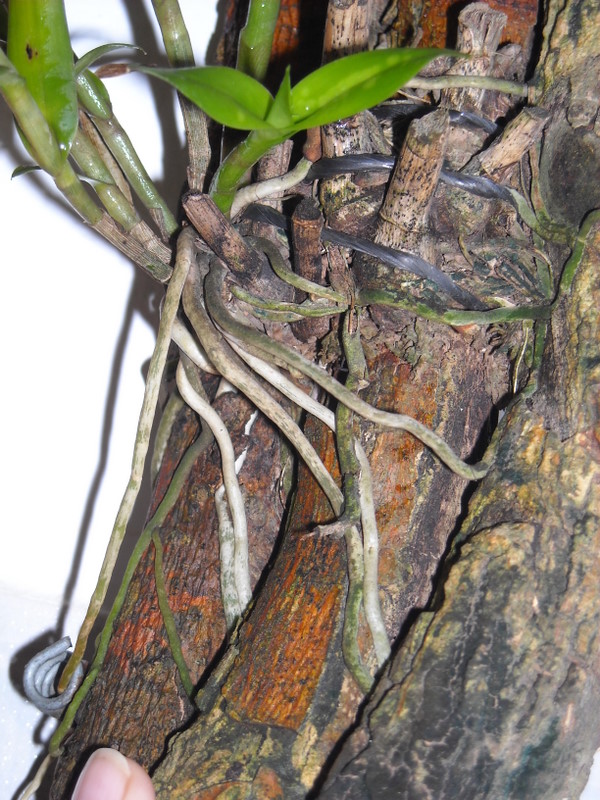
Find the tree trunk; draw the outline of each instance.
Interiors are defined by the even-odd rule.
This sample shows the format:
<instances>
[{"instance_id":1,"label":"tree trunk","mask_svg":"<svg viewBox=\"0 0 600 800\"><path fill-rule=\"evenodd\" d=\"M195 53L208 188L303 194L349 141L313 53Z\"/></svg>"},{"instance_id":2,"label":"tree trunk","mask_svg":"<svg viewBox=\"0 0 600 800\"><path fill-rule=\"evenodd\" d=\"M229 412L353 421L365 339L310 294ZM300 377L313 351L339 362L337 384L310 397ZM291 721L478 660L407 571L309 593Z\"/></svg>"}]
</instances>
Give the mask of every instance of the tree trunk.
<instances>
[{"instance_id":1,"label":"tree trunk","mask_svg":"<svg viewBox=\"0 0 600 800\"><path fill-rule=\"evenodd\" d=\"M66 797L91 746L116 746L152 772L158 798L388 798L577 798L600 740L600 585L595 573L600 547L599 359L600 323L600 223L588 214L600 204L598 115L599 0L572 0L562 7L552 1L542 10L543 36L529 36L538 11L529 4L507 4L504 15L479 3L465 8L457 24L458 48L474 55L461 70L523 80L536 70L529 102L479 89L444 89L433 112L412 121L401 141L392 177L370 170L323 179L318 186L321 214L306 200L295 208L290 262L305 276L349 292L356 310L330 322L265 323L270 336L321 362L375 407L412 416L440 434L462 458L489 460L492 468L477 486L452 473L419 441L403 431L384 429L337 405L337 436L287 403L309 439L346 494L341 522L311 474L273 425L242 394L217 393L218 377L202 377L203 387L229 428L236 455L248 450L239 476L248 520L252 605L229 634L221 600L218 525L214 496L222 480L219 452L187 406L178 411L155 485L153 514L186 452L197 459L160 533L165 586L187 668L197 692L189 698L172 655L156 592L156 549L152 543L135 571L100 674L78 712L74 731L62 748L51 796ZM330 0L324 31L324 59L380 44L445 45L438 4L418 6L360 0ZM371 465L379 542L378 594L392 654L382 669L361 601L362 584L361 521L350 501L364 471L348 443L359 439ZM434 283L332 243L325 254L310 225L330 228L419 255L455 279L451 298ZM478 198L439 180L442 165L529 191L546 238L532 232L504 200ZM441 313L478 297L487 306L542 306L554 298L565 263L577 272L546 322L440 321ZM391 150L374 115L368 112L321 130L322 156ZM504 123L496 135L454 120L457 109ZM366 357L361 371L342 354L342 343L358 334ZM304 3L290 4L285 48L301 25ZM241 231L268 236L281 247L284 241L271 225L244 222ZM262 171L284 172L289 150ZM183 293L188 318L193 296ZM457 19L450 5L443 19Z\"/></svg>"}]
</instances>

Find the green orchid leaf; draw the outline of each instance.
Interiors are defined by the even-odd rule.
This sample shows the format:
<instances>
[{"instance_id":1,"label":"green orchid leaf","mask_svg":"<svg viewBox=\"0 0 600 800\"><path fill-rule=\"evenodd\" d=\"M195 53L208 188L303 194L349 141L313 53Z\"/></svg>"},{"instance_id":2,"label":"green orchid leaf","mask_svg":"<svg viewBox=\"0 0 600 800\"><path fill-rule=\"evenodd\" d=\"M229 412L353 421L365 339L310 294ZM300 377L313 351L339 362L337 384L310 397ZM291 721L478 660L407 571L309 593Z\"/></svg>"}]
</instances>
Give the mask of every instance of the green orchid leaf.
<instances>
[{"instance_id":1,"label":"green orchid leaf","mask_svg":"<svg viewBox=\"0 0 600 800\"><path fill-rule=\"evenodd\" d=\"M284 131L294 128L294 121L292 115L290 103L291 97L290 67L288 65L283 79L268 113L266 120L272 127Z\"/></svg>"},{"instance_id":2,"label":"green orchid leaf","mask_svg":"<svg viewBox=\"0 0 600 800\"><path fill-rule=\"evenodd\" d=\"M208 67L165 69L141 67L137 66L137 70L160 79L170 84L219 123L232 128L244 130L270 130L273 126L265 120L273 102L273 98L269 91L250 76L228 67Z\"/></svg>"},{"instance_id":3,"label":"green orchid leaf","mask_svg":"<svg viewBox=\"0 0 600 800\"><path fill-rule=\"evenodd\" d=\"M74 69L76 77L87 69L106 54L122 49L129 49L138 51L145 55L147 55L142 48L132 44L120 43L109 43L95 48L86 53L80 58L76 60Z\"/></svg>"},{"instance_id":4,"label":"green orchid leaf","mask_svg":"<svg viewBox=\"0 0 600 800\"><path fill-rule=\"evenodd\" d=\"M47 121L66 159L78 124L78 113L72 49L66 19L63 0L21 0L11 3L8 15L7 55L19 73L25 80L27 87Z\"/></svg>"},{"instance_id":5,"label":"green orchid leaf","mask_svg":"<svg viewBox=\"0 0 600 800\"><path fill-rule=\"evenodd\" d=\"M363 52L343 57L316 70L294 86L291 92L291 108L296 130L319 126L343 119L378 104L391 96L433 59L442 55L458 55L452 50L400 48Z\"/></svg>"},{"instance_id":6,"label":"green orchid leaf","mask_svg":"<svg viewBox=\"0 0 600 800\"><path fill-rule=\"evenodd\" d=\"M14 169L11 175L11 179L22 176L41 169L38 165L21 165Z\"/></svg>"}]
</instances>

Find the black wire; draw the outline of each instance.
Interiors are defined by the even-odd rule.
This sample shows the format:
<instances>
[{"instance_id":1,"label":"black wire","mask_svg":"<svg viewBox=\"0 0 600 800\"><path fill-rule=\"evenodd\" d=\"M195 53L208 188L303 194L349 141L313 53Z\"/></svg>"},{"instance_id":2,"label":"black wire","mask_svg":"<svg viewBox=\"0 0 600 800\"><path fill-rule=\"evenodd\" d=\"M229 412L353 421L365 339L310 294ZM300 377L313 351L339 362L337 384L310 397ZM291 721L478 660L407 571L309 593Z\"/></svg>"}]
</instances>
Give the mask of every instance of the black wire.
<instances>
[{"instance_id":1,"label":"black wire","mask_svg":"<svg viewBox=\"0 0 600 800\"><path fill-rule=\"evenodd\" d=\"M321 238L326 241L343 246L350 247L355 250L374 257L397 268L432 281L449 296L465 307L474 310L483 310L487 307L474 295L458 286L447 274L425 260L416 255L377 244L367 240L327 228L323 228Z\"/></svg>"},{"instance_id":2,"label":"black wire","mask_svg":"<svg viewBox=\"0 0 600 800\"><path fill-rule=\"evenodd\" d=\"M347 172L353 172L367 170L392 170L396 160L394 156L377 153L369 154L353 154L330 158L322 158L313 163L306 177L307 181L332 177Z\"/></svg>"},{"instance_id":3,"label":"black wire","mask_svg":"<svg viewBox=\"0 0 600 800\"><path fill-rule=\"evenodd\" d=\"M322 179L336 176L345 172L354 172L366 170L391 170L395 164L395 158L390 155L375 153L369 154L354 154L331 158L323 158L313 164L308 173L306 180ZM516 204L510 191L505 187L484 176L472 176L443 167L440 173L440 181L478 196L488 199L498 199L516 208Z\"/></svg>"},{"instance_id":4,"label":"black wire","mask_svg":"<svg viewBox=\"0 0 600 800\"><path fill-rule=\"evenodd\" d=\"M461 288L445 273L433 265L416 255L376 244L368 240L325 227L321 233L321 239L328 242L353 249L376 258L397 268L432 281L450 297L465 307L474 310L484 310L488 308L476 296ZM255 203L245 207L243 218L275 226L289 232L290 228L289 218L270 207Z\"/></svg>"},{"instance_id":5,"label":"black wire","mask_svg":"<svg viewBox=\"0 0 600 800\"><path fill-rule=\"evenodd\" d=\"M453 171L443 168L440 173L440 181L478 196L488 199L498 199L508 203L516 208L516 203L510 191L505 187L484 176L473 176L460 172Z\"/></svg>"},{"instance_id":6,"label":"black wire","mask_svg":"<svg viewBox=\"0 0 600 800\"><path fill-rule=\"evenodd\" d=\"M252 203L244 208L241 217L242 220L248 220L273 226L281 229L289 233L291 231L291 227L289 218L272 207L257 203Z\"/></svg>"},{"instance_id":7,"label":"black wire","mask_svg":"<svg viewBox=\"0 0 600 800\"><path fill-rule=\"evenodd\" d=\"M432 281L449 296L464 306L476 310L483 310L487 307L474 295L458 286L449 276L430 263L413 254L378 245L370 241L325 227L321 234L321 239L370 255L395 267ZM333 177L340 174L365 170L391 170L395 163L395 157L383 154L372 153L368 154L353 154L331 158L323 158L313 164L305 180L312 180ZM516 207L513 197L507 188L483 176L473 176L443 168L440 172L440 181L446 184L487 199L498 199ZM282 214L267 206L252 203L244 212L244 217L279 227L287 231L290 229L289 220Z\"/></svg>"},{"instance_id":8,"label":"black wire","mask_svg":"<svg viewBox=\"0 0 600 800\"><path fill-rule=\"evenodd\" d=\"M381 104L371 110L378 120L390 122L399 119L404 120L420 114L427 114L435 108L427 102L419 103L401 101ZM490 120L473 112L453 110L448 111L450 123L473 129L481 129L491 135L496 134L500 127Z\"/></svg>"}]
</instances>

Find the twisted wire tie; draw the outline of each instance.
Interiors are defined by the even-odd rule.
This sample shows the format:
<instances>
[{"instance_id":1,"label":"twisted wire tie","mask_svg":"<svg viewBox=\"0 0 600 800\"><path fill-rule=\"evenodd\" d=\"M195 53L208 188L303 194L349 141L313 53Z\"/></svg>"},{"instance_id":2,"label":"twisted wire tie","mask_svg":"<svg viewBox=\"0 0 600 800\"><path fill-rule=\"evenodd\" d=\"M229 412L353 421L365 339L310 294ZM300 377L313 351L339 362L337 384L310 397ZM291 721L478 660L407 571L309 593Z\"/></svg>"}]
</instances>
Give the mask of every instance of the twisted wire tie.
<instances>
[{"instance_id":1,"label":"twisted wire tie","mask_svg":"<svg viewBox=\"0 0 600 800\"><path fill-rule=\"evenodd\" d=\"M60 667L68 658L68 651L71 646L71 638L66 636L42 650L29 661L24 669L23 685L26 696L41 712L57 718L70 702L83 678L83 665L79 664L64 692L60 694L54 694L55 681Z\"/></svg>"}]
</instances>

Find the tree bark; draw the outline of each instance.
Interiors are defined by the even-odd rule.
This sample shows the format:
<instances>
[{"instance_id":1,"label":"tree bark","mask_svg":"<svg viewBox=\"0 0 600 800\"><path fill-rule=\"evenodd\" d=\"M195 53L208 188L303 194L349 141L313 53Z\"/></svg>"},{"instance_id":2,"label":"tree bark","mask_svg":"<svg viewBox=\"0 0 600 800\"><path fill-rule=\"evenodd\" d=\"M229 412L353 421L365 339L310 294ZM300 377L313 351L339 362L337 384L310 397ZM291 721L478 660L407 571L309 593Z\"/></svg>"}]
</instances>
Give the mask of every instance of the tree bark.
<instances>
[{"instance_id":1,"label":"tree bark","mask_svg":"<svg viewBox=\"0 0 600 800\"><path fill-rule=\"evenodd\" d=\"M598 449L598 372L600 223L590 233L573 292L553 322L553 331L563 346L554 354L557 362L533 397L515 402L496 431L496 463L471 500L470 510L453 547L433 610L421 614L397 653L337 760L322 798L509 798L578 797L587 780L591 758L600 741L600 670L597 622L600 600L594 566L600 546L600 453ZM557 409L565 411L561 427L556 424Z\"/></svg>"},{"instance_id":2,"label":"tree bark","mask_svg":"<svg viewBox=\"0 0 600 800\"><path fill-rule=\"evenodd\" d=\"M600 222L590 226L572 286L551 315L540 366L525 367L532 330L524 323L448 325L413 313L418 302L440 312L460 305L461 292L518 306L542 304L545 292L535 280L542 248L555 291L575 233L591 210L600 205L598 114L598 0L573 0L544 7L544 35L537 51L514 17L536 18L531 5L504 8L509 20L479 4L466 8L458 26L459 48L473 53L468 70L523 79L532 52L539 52L535 101L524 109L494 92L444 90L435 111L410 123L387 187L378 172L352 173L320 182L321 224L416 254L453 276L458 295L449 299L431 282L333 244L316 259L291 250L290 262L345 289L361 309L358 322L367 368L360 380L360 396L376 407L410 415L441 434L463 458L493 457L493 467L477 487L448 471L417 439L338 412L338 440L322 424L308 418L303 429L327 467L345 489L360 475L339 436L340 422L360 440L371 464L379 539L379 598L393 656L381 670L363 612L357 617L357 669L347 654L348 624L358 584L352 527L335 525L333 510L312 476L271 423L260 414L249 430L253 404L239 394L217 394L217 377L201 378L232 435L236 455L248 448L240 480L247 508L253 601L240 624L227 634L219 583L219 549L214 494L221 481L219 450L207 439L161 532L164 580L196 696L188 698L170 650L156 595L154 545L150 545L134 576L105 661L58 762L51 796L66 797L91 746L114 745L152 771L158 798L274 797L382 798L560 798L580 793L600 739L599 583L594 571L600 546L599 360L600 322ZM389 44L417 38L424 44L444 45L429 5L407 21L405 4L331 0L325 25L325 58L373 45L378 36ZM477 198L440 182L440 170L448 165L529 190L536 205L545 204L554 240L535 238L506 202ZM339 340L354 318L350 313L326 329L314 323L270 324L269 332L340 373L346 369ZM322 131L323 155L390 150L374 117L368 112ZM173 428L154 491L154 508L200 429L194 413L183 407ZM456 109L514 121L490 142L476 130L466 135L450 119ZM314 248L314 238L299 227L307 217L297 212L292 246ZM522 50L496 50L505 41L518 42ZM338 21L355 20L342 34Z\"/></svg>"}]
</instances>

